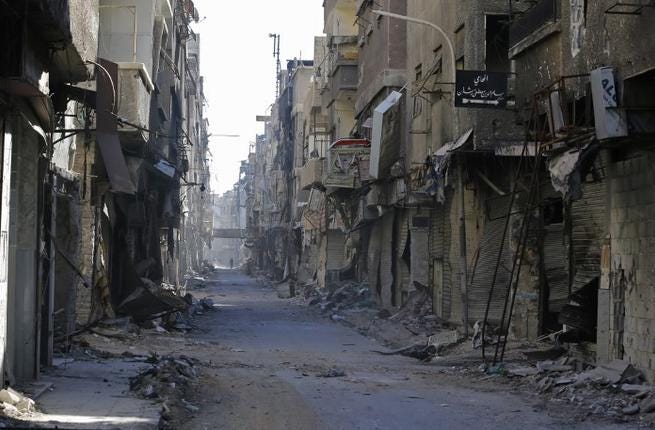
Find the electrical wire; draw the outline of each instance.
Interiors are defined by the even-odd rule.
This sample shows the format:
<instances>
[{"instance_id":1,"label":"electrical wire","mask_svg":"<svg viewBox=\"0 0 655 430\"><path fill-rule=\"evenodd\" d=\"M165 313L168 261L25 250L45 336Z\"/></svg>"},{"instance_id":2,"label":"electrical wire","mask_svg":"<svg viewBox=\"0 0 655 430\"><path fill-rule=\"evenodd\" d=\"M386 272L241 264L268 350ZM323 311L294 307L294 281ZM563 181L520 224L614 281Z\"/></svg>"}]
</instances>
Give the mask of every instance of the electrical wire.
<instances>
[{"instance_id":1,"label":"electrical wire","mask_svg":"<svg viewBox=\"0 0 655 430\"><path fill-rule=\"evenodd\" d=\"M112 89L112 108L111 113L116 114L117 105L116 100L116 86L111 75L105 67L98 63L91 60L86 60L85 63L94 65L104 72L110 82Z\"/></svg>"}]
</instances>

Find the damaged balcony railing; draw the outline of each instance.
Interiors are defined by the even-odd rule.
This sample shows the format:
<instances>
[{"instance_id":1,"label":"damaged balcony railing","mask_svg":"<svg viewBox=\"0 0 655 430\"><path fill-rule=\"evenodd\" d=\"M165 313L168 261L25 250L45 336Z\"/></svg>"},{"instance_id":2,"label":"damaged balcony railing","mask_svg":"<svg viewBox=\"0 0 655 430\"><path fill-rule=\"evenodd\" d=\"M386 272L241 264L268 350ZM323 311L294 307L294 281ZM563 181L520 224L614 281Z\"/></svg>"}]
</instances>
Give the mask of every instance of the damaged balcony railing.
<instances>
[{"instance_id":1,"label":"damaged balcony railing","mask_svg":"<svg viewBox=\"0 0 655 430\"><path fill-rule=\"evenodd\" d=\"M512 23L510 27L510 46L514 46L530 35L549 23L558 21L561 14L559 0L537 0L531 7L526 10L522 11L518 9L515 0L510 0L510 7Z\"/></svg>"},{"instance_id":2,"label":"damaged balcony railing","mask_svg":"<svg viewBox=\"0 0 655 430\"><path fill-rule=\"evenodd\" d=\"M327 169L326 173L323 179L323 185L327 188L346 188L353 189L359 187L364 182L370 179L369 171L370 159L370 142L366 139L340 139L332 144L328 152Z\"/></svg>"}]
</instances>

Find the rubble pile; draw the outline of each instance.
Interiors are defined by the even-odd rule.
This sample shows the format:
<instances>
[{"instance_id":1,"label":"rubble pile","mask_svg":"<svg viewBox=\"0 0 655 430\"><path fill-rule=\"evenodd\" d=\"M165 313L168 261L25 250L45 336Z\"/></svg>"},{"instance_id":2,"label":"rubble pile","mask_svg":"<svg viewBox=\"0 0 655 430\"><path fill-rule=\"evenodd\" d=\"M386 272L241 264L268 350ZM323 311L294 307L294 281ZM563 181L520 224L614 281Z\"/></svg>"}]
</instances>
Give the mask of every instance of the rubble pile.
<instances>
[{"instance_id":1,"label":"rubble pile","mask_svg":"<svg viewBox=\"0 0 655 430\"><path fill-rule=\"evenodd\" d=\"M314 285L305 287L305 297L309 299L309 306L318 306L322 313L330 312L334 315L343 310L358 308L371 308L375 306L375 302L371 297L371 292L367 285L349 281L329 284L325 291L318 290Z\"/></svg>"},{"instance_id":2,"label":"rubble pile","mask_svg":"<svg viewBox=\"0 0 655 430\"><path fill-rule=\"evenodd\" d=\"M433 313L432 300L432 296L430 291L427 287L415 282L415 290L410 293L408 299L399 311L395 314L390 316L389 320L399 322L409 331L415 335L428 337L440 332L449 327Z\"/></svg>"},{"instance_id":3,"label":"rubble pile","mask_svg":"<svg viewBox=\"0 0 655 430\"><path fill-rule=\"evenodd\" d=\"M374 350L373 352L383 355L400 355L418 359L419 360L425 362L429 362L438 355L440 349L438 345L433 343L429 340L424 344L419 344L391 351L380 351Z\"/></svg>"},{"instance_id":4,"label":"rubble pile","mask_svg":"<svg viewBox=\"0 0 655 430\"><path fill-rule=\"evenodd\" d=\"M176 416L185 412L189 414L198 412L199 408L186 401L183 397L190 384L198 378L198 360L182 355L178 357L170 356L161 357L153 353L146 361L152 365L130 380L130 390L136 393L141 398L154 400L161 403L162 409L160 428L173 428L168 424Z\"/></svg>"},{"instance_id":5,"label":"rubble pile","mask_svg":"<svg viewBox=\"0 0 655 430\"><path fill-rule=\"evenodd\" d=\"M179 311L171 312L159 317L141 322L142 327L156 330L163 333L173 331L187 332L199 329L192 321L193 317L216 310L215 304L211 298L205 298L197 300L190 294L186 294L184 299L188 306L185 311Z\"/></svg>"},{"instance_id":6,"label":"rubble pile","mask_svg":"<svg viewBox=\"0 0 655 430\"><path fill-rule=\"evenodd\" d=\"M556 361L550 360L538 362L535 366L514 366L508 367L500 366L484 369L489 373L501 373L511 377L523 378L539 393L557 402L567 402L593 416L626 420L636 417L646 423L655 424L655 386L646 384L643 375L625 360L617 360L595 367L572 357L564 357Z\"/></svg>"},{"instance_id":7,"label":"rubble pile","mask_svg":"<svg viewBox=\"0 0 655 430\"><path fill-rule=\"evenodd\" d=\"M35 401L16 391L11 388L0 390L0 407L2 415L12 418L19 418L30 414L36 411Z\"/></svg>"}]
</instances>

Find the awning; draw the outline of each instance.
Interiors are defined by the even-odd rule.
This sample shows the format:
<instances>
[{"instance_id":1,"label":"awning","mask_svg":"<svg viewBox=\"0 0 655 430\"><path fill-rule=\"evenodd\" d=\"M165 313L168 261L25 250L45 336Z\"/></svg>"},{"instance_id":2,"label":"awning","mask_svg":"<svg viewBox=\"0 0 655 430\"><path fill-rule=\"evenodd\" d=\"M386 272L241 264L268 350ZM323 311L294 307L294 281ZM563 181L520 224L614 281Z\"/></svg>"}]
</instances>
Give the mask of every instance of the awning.
<instances>
[{"instance_id":1,"label":"awning","mask_svg":"<svg viewBox=\"0 0 655 430\"><path fill-rule=\"evenodd\" d=\"M117 98L114 85L108 78L105 73L99 73L97 81L97 130L96 134L97 142L101 152L102 158L110 183L112 192L131 194L135 194L136 189L131 179L127 165L118 136L116 119L112 114ZM107 72L111 75L114 82L118 81L117 64L104 60L99 60Z\"/></svg>"},{"instance_id":2,"label":"awning","mask_svg":"<svg viewBox=\"0 0 655 430\"><path fill-rule=\"evenodd\" d=\"M370 176L375 179L379 179L381 175L381 162L384 157L384 152L382 147L383 143L383 129L385 116L389 110L399 102L402 96L401 92L393 91L386 99L375 108L373 117L372 128L372 136L370 162Z\"/></svg>"},{"instance_id":3,"label":"awning","mask_svg":"<svg viewBox=\"0 0 655 430\"><path fill-rule=\"evenodd\" d=\"M454 142L447 143L437 150L434 157L434 175L435 187L431 187L435 190L437 201L441 203L445 202L445 189L448 184L448 172L452 153L462 148L470 139L473 133L473 129L469 129Z\"/></svg>"},{"instance_id":4,"label":"awning","mask_svg":"<svg viewBox=\"0 0 655 430\"><path fill-rule=\"evenodd\" d=\"M131 194L135 194L136 190L134 185L131 180L127 165L120 143L119 138L117 133L107 133L98 131L96 134L97 142L100 148L104 164L110 183L112 192Z\"/></svg>"},{"instance_id":5,"label":"awning","mask_svg":"<svg viewBox=\"0 0 655 430\"><path fill-rule=\"evenodd\" d=\"M581 148L574 148L554 156L550 158L548 165L553 186L555 190L561 193L566 201L572 201L579 200L582 196L582 184L584 179L596 158L599 152L600 147L598 141L594 138L591 142Z\"/></svg>"}]
</instances>

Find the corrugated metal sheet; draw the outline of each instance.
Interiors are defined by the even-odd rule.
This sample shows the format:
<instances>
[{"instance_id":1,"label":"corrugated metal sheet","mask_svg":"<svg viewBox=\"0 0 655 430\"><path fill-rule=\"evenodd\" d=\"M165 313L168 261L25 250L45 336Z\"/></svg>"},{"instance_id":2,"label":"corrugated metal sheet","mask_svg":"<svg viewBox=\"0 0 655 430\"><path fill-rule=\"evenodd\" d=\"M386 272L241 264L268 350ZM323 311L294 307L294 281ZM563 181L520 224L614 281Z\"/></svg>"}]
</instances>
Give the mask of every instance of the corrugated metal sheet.
<instances>
[{"instance_id":1,"label":"corrugated metal sheet","mask_svg":"<svg viewBox=\"0 0 655 430\"><path fill-rule=\"evenodd\" d=\"M563 223L549 225L544 227L544 236L543 249L545 275L549 288L549 310L553 312L559 312L564 305L568 302L569 290L569 269L568 252L565 241L565 228Z\"/></svg>"},{"instance_id":2,"label":"corrugated metal sheet","mask_svg":"<svg viewBox=\"0 0 655 430\"><path fill-rule=\"evenodd\" d=\"M345 242L346 238L344 233L339 230L328 230L327 255L327 260L326 262L327 270L338 270L344 267L345 263Z\"/></svg>"},{"instance_id":3,"label":"corrugated metal sheet","mask_svg":"<svg viewBox=\"0 0 655 430\"><path fill-rule=\"evenodd\" d=\"M503 214L506 216L509 203L509 197L489 199L487 210L488 215L483 228L483 235L480 247L479 258L472 274L473 278L472 283L469 288L469 321L483 320L494 273L497 263L498 255L503 237L505 222ZM509 283L512 264L513 253L510 248L509 237L505 237L503 246L500 265L497 273L496 282L489 312L489 322L496 323L501 319L507 288Z\"/></svg>"},{"instance_id":4,"label":"corrugated metal sheet","mask_svg":"<svg viewBox=\"0 0 655 430\"><path fill-rule=\"evenodd\" d=\"M397 236L395 260L396 265L395 268L396 271L394 280L396 291L401 292L407 292L413 290L410 286L410 269L403 258L408 243L409 235L409 229L408 222L410 215L409 210L399 210L397 218Z\"/></svg>"},{"instance_id":5,"label":"corrugated metal sheet","mask_svg":"<svg viewBox=\"0 0 655 430\"><path fill-rule=\"evenodd\" d=\"M392 268L393 264L393 236L395 216L395 211L385 213L378 223L382 224L381 239L380 262L379 271L379 277L381 289L381 299L383 307L388 308L396 305L393 290L394 284Z\"/></svg>"},{"instance_id":6,"label":"corrugated metal sheet","mask_svg":"<svg viewBox=\"0 0 655 430\"><path fill-rule=\"evenodd\" d=\"M600 265L602 241L606 234L606 213L608 209L607 204L606 180L592 183L583 184L583 196L580 200L573 202L571 211L572 221L572 235L571 242L573 247L574 267L575 272L571 291L576 292L593 279L600 276Z\"/></svg>"},{"instance_id":7,"label":"corrugated metal sheet","mask_svg":"<svg viewBox=\"0 0 655 430\"><path fill-rule=\"evenodd\" d=\"M437 269L441 271L442 290L439 292L435 291L433 297L441 297L441 303L433 302L433 309L438 316L445 319L450 318L450 313L452 277L452 268L450 262L451 236L451 227L449 213L449 208L445 205L438 205L432 212L431 217L429 241L429 252L432 265L433 274L432 279L432 288L437 288L433 271Z\"/></svg>"},{"instance_id":8,"label":"corrugated metal sheet","mask_svg":"<svg viewBox=\"0 0 655 430\"><path fill-rule=\"evenodd\" d=\"M375 222L371 229L371 233L368 239L367 267L368 279L369 285L378 303L381 303L381 287L379 274L382 242L382 227L381 222Z\"/></svg>"},{"instance_id":9,"label":"corrugated metal sheet","mask_svg":"<svg viewBox=\"0 0 655 430\"><path fill-rule=\"evenodd\" d=\"M429 285L429 260L428 256L429 244L429 219L422 216L412 215L411 244L411 273L410 280L411 286L410 290L415 289L414 282L417 282L425 286Z\"/></svg>"}]
</instances>

